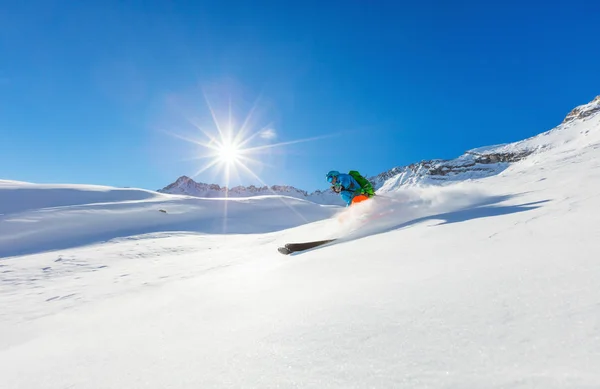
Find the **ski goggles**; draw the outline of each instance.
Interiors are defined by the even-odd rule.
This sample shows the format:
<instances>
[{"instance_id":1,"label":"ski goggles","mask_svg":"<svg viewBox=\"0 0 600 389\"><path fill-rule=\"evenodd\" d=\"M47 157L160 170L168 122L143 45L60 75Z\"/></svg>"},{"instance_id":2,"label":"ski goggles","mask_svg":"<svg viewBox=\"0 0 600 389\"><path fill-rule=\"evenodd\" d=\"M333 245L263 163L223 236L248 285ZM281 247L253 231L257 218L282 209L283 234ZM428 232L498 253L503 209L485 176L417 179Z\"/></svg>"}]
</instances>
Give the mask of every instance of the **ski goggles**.
<instances>
[{"instance_id":1,"label":"ski goggles","mask_svg":"<svg viewBox=\"0 0 600 389\"><path fill-rule=\"evenodd\" d=\"M336 181L336 176L329 176L328 175L327 180L330 183L334 183L335 179Z\"/></svg>"}]
</instances>

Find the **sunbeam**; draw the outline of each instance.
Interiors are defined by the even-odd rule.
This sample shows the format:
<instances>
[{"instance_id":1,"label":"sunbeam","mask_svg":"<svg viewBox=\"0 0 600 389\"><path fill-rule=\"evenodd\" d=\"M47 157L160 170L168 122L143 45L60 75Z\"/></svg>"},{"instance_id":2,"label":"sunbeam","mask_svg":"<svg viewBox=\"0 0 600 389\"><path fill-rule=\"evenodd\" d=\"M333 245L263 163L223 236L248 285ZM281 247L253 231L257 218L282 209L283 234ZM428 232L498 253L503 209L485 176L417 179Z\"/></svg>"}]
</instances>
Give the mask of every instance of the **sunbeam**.
<instances>
[{"instance_id":1,"label":"sunbeam","mask_svg":"<svg viewBox=\"0 0 600 389\"><path fill-rule=\"evenodd\" d=\"M272 143L272 139L278 135L273 129L273 123L257 126L255 118L260 97L254 103L243 121L236 121L230 97L226 103L226 107L220 108L212 104L204 92L204 97L210 116L210 126L201 124L194 116L182 112L185 120L196 130L199 137L178 134L171 131L162 130L166 133L176 138L204 149L203 151L198 150L196 155L185 160L208 160L190 177L194 178L204 173L211 168L217 169L222 175L222 181L225 185L225 197L228 199L232 177L240 178L240 172L258 182L273 194L276 194L265 182L252 167L253 166L260 170L265 167L277 168L260 157L268 150L279 150L292 145L334 137L340 134L330 134L301 139ZM285 199L281 198L282 202L304 221L307 219L291 206ZM223 229L227 230L227 201L225 201L224 208ZM266 131L270 131L269 137L262 134ZM219 118L220 111L223 117Z\"/></svg>"},{"instance_id":2,"label":"sunbeam","mask_svg":"<svg viewBox=\"0 0 600 389\"><path fill-rule=\"evenodd\" d=\"M203 167L198 170L192 177L195 177L201 174L215 165L219 163L219 160L212 160Z\"/></svg>"},{"instance_id":3,"label":"sunbeam","mask_svg":"<svg viewBox=\"0 0 600 389\"><path fill-rule=\"evenodd\" d=\"M276 193L263 182L262 179L251 170L249 169L244 165L239 165L244 169L251 175L259 181L262 185L267 187L270 192L276 195L278 193ZM283 197L282 198L281 196L280 201L305 222L309 221L300 213L285 201Z\"/></svg>"},{"instance_id":4,"label":"sunbeam","mask_svg":"<svg viewBox=\"0 0 600 389\"><path fill-rule=\"evenodd\" d=\"M253 152L271 148L279 147L289 145L295 144L324 139L336 136L338 134L331 134L315 137L302 139L272 144L259 146L245 149L245 151L249 152Z\"/></svg>"}]
</instances>

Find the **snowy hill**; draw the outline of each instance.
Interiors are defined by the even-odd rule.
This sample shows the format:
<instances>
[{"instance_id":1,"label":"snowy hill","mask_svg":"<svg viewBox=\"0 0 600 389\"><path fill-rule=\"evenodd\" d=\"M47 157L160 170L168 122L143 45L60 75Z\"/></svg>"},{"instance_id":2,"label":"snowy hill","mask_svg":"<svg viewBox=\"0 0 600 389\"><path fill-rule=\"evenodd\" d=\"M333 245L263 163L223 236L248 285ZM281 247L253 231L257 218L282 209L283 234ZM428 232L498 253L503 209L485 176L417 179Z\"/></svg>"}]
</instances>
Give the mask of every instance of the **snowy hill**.
<instances>
[{"instance_id":1,"label":"snowy hill","mask_svg":"<svg viewBox=\"0 0 600 389\"><path fill-rule=\"evenodd\" d=\"M0 182L0 308L0 388L10 388L392 388L600 388L600 260L600 119L595 102L553 130L522 142L475 150L486 155L530 153L488 175L461 181L449 179L438 185L402 185L350 210L285 196L207 199L129 189L67 185L63 186ZM334 244L296 255L282 257L275 248L284 242L340 237ZM383 182L390 190L397 182Z\"/></svg>"},{"instance_id":2,"label":"snowy hill","mask_svg":"<svg viewBox=\"0 0 600 389\"><path fill-rule=\"evenodd\" d=\"M329 217L335 212L335 208L318 205L307 201L280 196L264 196L226 201L222 199L203 199L168 195L140 189L125 189L86 185L56 185L21 183L0 180L0 258L19 254L66 248L116 238L149 233L175 231L221 234L261 233L288 228Z\"/></svg>"}]
</instances>

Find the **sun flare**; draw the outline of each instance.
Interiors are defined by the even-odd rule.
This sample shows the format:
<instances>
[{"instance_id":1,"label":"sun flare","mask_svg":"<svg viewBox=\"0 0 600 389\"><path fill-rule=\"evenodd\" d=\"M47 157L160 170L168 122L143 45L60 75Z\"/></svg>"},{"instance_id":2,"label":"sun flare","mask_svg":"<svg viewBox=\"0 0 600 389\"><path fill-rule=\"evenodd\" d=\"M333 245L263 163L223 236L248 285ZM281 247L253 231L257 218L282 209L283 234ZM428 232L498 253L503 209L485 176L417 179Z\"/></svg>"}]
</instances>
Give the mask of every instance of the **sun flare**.
<instances>
[{"instance_id":1,"label":"sun flare","mask_svg":"<svg viewBox=\"0 0 600 389\"><path fill-rule=\"evenodd\" d=\"M165 130L168 134L198 147L194 149L195 156L190 159L207 160L190 178L194 178L211 169L215 169L215 173L222 174L220 180L224 183L225 197L229 197L229 190L232 180L239 180L243 176L259 183L268 190L276 194L264 181L258 174L266 167L275 168L275 166L268 164L268 160L274 155L282 155L285 148L295 144L315 141L340 135L335 133L294 140L275 142L279 135L270 122L260 126L254 118L258 104L258 100L243 119L239 122L233 113L231 100L224 106L215 109L205 94L204 96L212 122L208 121L203 123L196 119L197 113L184 113L183 117L194 133L188 136ZM294 213L303 220L307 220L282 197L279 199ZM227 216L228 208L228 203L224 202L223 212ZM223 218L223 231L227 230L227 218Z\"/></svg>"},{"instance_id":2,"label":"sun flare","mask_svg":"<svg viewBox=\"0 0 600 389\"><path fill-rule=\"evenodd\" d=\"M218 159L225 164L232 165L238 162L240 158L242 150L235 143L226 140L217 148Z\"/></svg>"},{"instance_id":3,"label":"sun flare","mask_svg":"<svg viewBox=\"0 0 600 389\"><path fill-rule=\"evenodd\" d=\"M210 169L221 176L220 180L225 184L225 196L228 197L228 189L232 180L239 180L244 177L257 182L266 188L267 185L257 172L263 172L265 168L276 168L267 162L274 156L284 154L283 149L292 145L336 136L336 134L326 134L308 138L278 142L273 141L279 136L271 121L259 124L255 116L258 106L258 101L252 106L247 115L239 120L233 112L233 105L230 100L227 104L215 108L204 93L204 98L208 109L207 116L213 120L200 121L196 118L198 113L184 113L183 117L193 132L192 136L187 136L168 131L170 135L200 147L193 150L195 155L190 158L207 161L190 177L195 178Z\"/></svg>"}]
</instances>

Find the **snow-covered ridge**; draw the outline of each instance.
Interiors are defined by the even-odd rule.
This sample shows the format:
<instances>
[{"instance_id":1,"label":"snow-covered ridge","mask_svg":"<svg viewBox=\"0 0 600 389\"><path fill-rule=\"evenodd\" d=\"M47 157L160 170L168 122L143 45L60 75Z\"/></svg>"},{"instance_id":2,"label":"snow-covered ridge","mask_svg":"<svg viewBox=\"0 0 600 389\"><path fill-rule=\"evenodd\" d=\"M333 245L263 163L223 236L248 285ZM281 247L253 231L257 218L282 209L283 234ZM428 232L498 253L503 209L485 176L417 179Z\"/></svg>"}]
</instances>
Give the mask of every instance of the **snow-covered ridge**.
<instances>
[{"instance_id":1,"label":"snow-covered ridge","mask_svg":"<svg viewBox=\"0 0 600 389\"><path fill-rule=\"evenodd\" d=\"M515 163L524 160L533 154L547 151L588 135L590 130L578 130L574 123L593 119L600 111L600 95L589 103L575 107L557 127L528 139L512 143L481 147L469 150L459 157L449 160L437 159L425 160L405 166L396 167L368 178L380 193L393 191L405 186L422 185L441 185L452 182L485 178L499 174ZM240 186L228 189L215 184L198 183L186 176L182 176L173 183L158 191L163 193L188 195L198 197L247 197L277 194L304 199L322 204L341 204L338 196L330 190L318 190L312 193L290 186L275 185L270 187Z\"/></svg>"},{"instance_id":2,"label":"snow-covered ridge","mask_svg":"<svg viewBox=\"0 0 600 389\"><path fill-rule=\"evenodd\" d=\"M272 195L278 195L297 198L320 204L341 204L339 196L330 190L322 191L318 190L310 194L306 191L290 186L278 185L257 187L253 185L247 186L238 186L229 188L214 184L199 183L186 176L181 176L173 183L157 191L161 193L184 195L205 198L239 198Z\"/></svg>"},{"instance_id":3,"label":"snow-covered ridge","mask_svg":"<svg viewBox=\"0 0 600 389\"><path fill-rule=\"evenodd\" d=\"M229 188L214 184L199 183L186 176L181 176L173 183L162 189L158 190L158 192L173 194L181 194L220 198L221 197L247 197L247 195L256 195L273 194L278 192L295 195L308 196L307 192L296 188L292 186L283 186L275 185L271 187L266 186L258 187L251 185L247 187L239 186Z\"/></svg>"},{"instance_id":4,"label":"snow-covered ridge","mask_svg":"<svg viewBox=\"0 0 600 389\"><path fill-rule=\"evenodd\" d=\"M513 152L502 152L470 150L454 160L427 160L402 167L396 167L390 170L370 178L377 189L384 192L394 190L402 186L417 185L433 185L462 180L483 178L497 174L507 168L510 164L524 159L532 154L532 150L517 150Z\"/></svg>"},{"instance_id":5,"label":"snow-covered ridge","mask_svg":"<svg viewBox=\"0 0 600 389\"><path fill-rule=\"evenodd\" d=\"M581 129L577 123L595 118L600 111L600 95L589 103L575 107L557 127L530 138L512 143L481 147L467 151L456 159L448 160L435 159L423 161L406 166L395 167L370 179L381 192L393 191L403 186L418 185L437 185L452 182L489 177L501 173L512 164L524 160L530 156L558 148L576 140L580 140L578 147L580 148L593 143L594 137L590 137L590 128ZM595 136L600 137L600 129L595 129Z\"/></svg>"}]
</instances>

